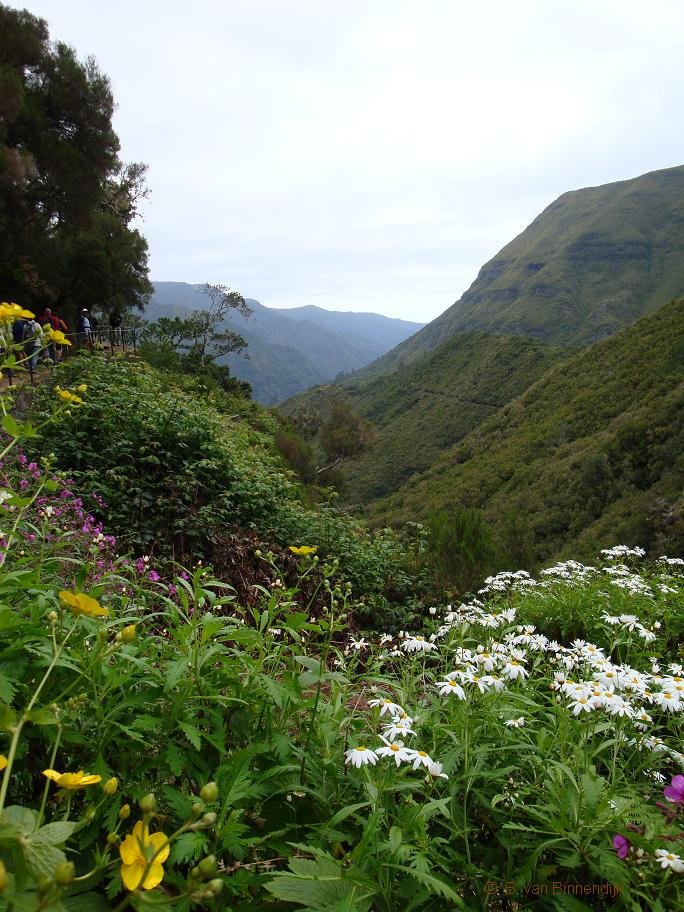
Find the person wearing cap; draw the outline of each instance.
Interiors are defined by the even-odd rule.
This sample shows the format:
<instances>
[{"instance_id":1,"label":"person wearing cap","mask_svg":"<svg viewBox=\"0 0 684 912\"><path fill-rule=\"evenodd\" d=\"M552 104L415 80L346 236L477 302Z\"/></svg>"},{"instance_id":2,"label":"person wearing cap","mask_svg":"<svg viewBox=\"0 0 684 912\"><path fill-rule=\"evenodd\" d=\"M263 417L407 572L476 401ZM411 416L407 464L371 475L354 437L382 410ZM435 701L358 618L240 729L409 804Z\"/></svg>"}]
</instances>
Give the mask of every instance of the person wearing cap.
<instances>
[{"instance_id":1,"label":"person wearing cap","mask_svg":"<svg viewBox=\"0 0 684 912\"><path fill-rule=\"evenodd\" d=\"M88 310L87 308L83 308L78 318L77 325L77 330L79 334L83 334L88 342L92 338L92 326Z\"/></svg>"}]
</instances>

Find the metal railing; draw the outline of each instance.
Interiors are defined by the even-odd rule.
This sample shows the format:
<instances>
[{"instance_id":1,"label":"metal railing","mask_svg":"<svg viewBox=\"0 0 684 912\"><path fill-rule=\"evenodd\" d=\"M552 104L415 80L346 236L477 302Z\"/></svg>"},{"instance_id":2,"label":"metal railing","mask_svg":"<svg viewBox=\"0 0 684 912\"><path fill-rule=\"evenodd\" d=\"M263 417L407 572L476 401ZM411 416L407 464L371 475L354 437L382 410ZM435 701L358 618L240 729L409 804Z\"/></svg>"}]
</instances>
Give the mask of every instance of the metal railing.
<instances>
[{"instance_id":1,"label":"metal railing","mask_svg":"<svg viewBox=\"0 0 684 912\"><path fill-rule=\"evenodd\" d=\"M16 347L23 346L23 374L27 371L31 383L34 384L38 365L48 360L52 366L83 351L108 353L112 356L116 353L137 352L139 329L133 328L110 328L105 330L97 329L86 332L68 332L63 334L71 342L70 346L51 343L40 349L35 367L29 340L22 343L17 343ZM15 371L8 367L5 372L7 376L9 385L13 385Z\"/></svg>"}]
</instances>

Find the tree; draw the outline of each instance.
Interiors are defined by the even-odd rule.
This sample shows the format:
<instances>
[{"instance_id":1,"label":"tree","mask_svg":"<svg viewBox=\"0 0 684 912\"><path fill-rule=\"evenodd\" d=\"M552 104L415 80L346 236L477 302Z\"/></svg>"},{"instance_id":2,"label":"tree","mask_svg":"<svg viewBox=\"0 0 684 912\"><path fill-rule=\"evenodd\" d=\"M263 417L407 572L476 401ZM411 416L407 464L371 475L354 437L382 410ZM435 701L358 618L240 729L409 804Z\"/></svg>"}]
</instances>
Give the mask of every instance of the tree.
<instances>
[{"instance_id":1,"label":"tree","mask_svg":"<svg viewBox=\"0 0 684 912\"><path fill-rule=\"evenodd\" d=\"M320 475L325 473L325 477L345 459L359 454L367 447L373 435L373 427L368 421L354 412L349 402L342 398L337 398L332 401L328 418L321 426L319 436L319 441L326 458L326 464L318 468L316 474Z\"/></svg>"},{"instance_id":2,"label":"tree","mask_svg":"<svg viewBox=\"0 0 684 912\"><path fill-rule=\"evenodd\" d=\"M39 310L47 303L74 314L83 307L100 306L105 312L120 312L125 308L143 305L153 290L147 276L147 243L131 225L140 199L146 195L143 164L124 165L118 157L119 142L111 124L114 102L107 77L100 73L92 57L82 63L65 43L50 43L46 22L28 13L0 5L0 248L0 288L2 296Z\"/></svg>"},{"instance_id":3,"label":"tree","mask_svg":"<svg viewBox=\"0 0 684 912\"><path fill-rule=\"evenodd\" d=\"M236 310L246 317L253 313L240 294L222 285L206 284L202 290L208 300L207 308L194 310L186 317L162 317L144 326L141 343L141 353L146 360L158 367L169 370L214 379L225 389L233 391L251 392L249 385L232 377L228 365L216 363L229 354L243 351L248 344L241 335L225 328L225 323L232 311Z\"/></svg>"}]
</instances>

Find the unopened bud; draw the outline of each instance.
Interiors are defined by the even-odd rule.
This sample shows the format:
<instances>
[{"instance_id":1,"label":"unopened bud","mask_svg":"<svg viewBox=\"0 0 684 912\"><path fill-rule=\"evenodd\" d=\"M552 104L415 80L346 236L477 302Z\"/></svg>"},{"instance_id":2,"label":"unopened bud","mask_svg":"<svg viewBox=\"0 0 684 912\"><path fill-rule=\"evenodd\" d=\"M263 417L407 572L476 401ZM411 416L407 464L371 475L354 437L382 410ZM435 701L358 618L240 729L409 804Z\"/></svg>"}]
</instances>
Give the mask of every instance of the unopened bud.
<instances>
[{"instance_id":1,"label":"unopened bud","mask_svg":"<svg viewBox=\"0 0 684 912\"><path fill-rule=\"evenodd\" d=\"M217 861L215 855L210 855L200 861L198 865L199 872L202 877L209 877L216 872L217 866Z\"/></svg>"},{"instance_id":2,"label":"unopened bud","mask_svg":"<svg viewBox=\"0 0 684 912\"><path fill-rule=\"evenodd\" d=\"M123 628L121 632L121 639L125 644L129 644L135 641L137 634L136 624L132 624Z\"/></svg>"},{"instance_id":3,"label":"unopened bud","mask_svg":"<svg viewBox=\"0 0 684 912\"><path fill-rule=\"evenodd\" d=\"M197 802L192 805L190 812L191 819L197 819L202 813L204 809L204 805Z\"/></svg>"},{"instance_id":4,"label":"unopened bud","mask_svg":"<svg viewBox=\"0 0 684 912\"><path fill-rule=\"evenodd\" d=\"M54 611L50 611L47 616L48 621L52 624L56 623L58 619L58 614Z\"/></svg>"},{"instance_id":5,"label":"unopened bud","mask_svg":"<svg viewBox=\"0 0 684 912\"><path fill-rule=\"evenodd\" d=\"M210 881L207 885L207 890L211 895L216 896L220 894L223 888L223 881L219 878L215 878Z\"/></svg>"},{"instance_id":6,"label":"unopened bud","mask_svg":"<svg viewBox=\"0 0 684 912\"><path fill-rule=\"evenodd\" d=\"M57 885L61 887L68 886L74 880L75 874L75 866L73 862L68 861L59 864L56 868L54 874L54 880Z\"/></svg>"},{"instance_id":7,"label":"unopened bud","mask_svg":"<svg viewBox=\"0 0 684 912\"><path fill-rule=\"evenodd\" d=\"M139 806L144 814L151 814L156 812L157 808L157 802L154 794L150 793L139 800Z\"/></svg>"},{"instance_id":8,"label":"unopened bud","mask_svg":"<svg viewBox=\"0 0 684 912\"><path fill-rule=\"evenodd\" d=\"M203 815L202 819L202 823L207 827L215 825L217 818L217 814L213 812L208 812Z\"/></svg>"},{"instance_id":9,"label":"unopened bud","mask_svg":"<svg viewBox=\"0 0 684 912\"><path fill-rule=\"evenodd\" d=\"M114 832L109 832L106 838L107 843L112 846L117 844L119 840L118 835Z\"/></svg>"},{"instance_id":10,"label":"unopened bud","mask_svg":"<svg viewBox=\"0 0 684 912\"><path fill-rule=\"evenodd\" d=\"M122 821L128 819L131 813L131 809L129 804L124 804L120 809L118 813L118 818Z\"/></svg>"},{"instance_id":11,"label":"unopened bud","mask_svg":"<svg viewBox=\"0 0 684 912\"><path fill-rule=\"evenodd\" d=\"M109 797L115 795L118 789L119 781L117 777L112 777L104 783L102 787L105 795Z\"/></svg>"},{"instance_id":12,"label":"unopened bud","mask_svg":"<svg viewBox=\"0 0 684 912\"><path fill-rule=\"evenodd\" d=\"M200 797L204 802L209 803L216 801L218 797L219 792L217 784L214 782L209 782L203 786L200 792Z\"/></svg>"}]
</instances>

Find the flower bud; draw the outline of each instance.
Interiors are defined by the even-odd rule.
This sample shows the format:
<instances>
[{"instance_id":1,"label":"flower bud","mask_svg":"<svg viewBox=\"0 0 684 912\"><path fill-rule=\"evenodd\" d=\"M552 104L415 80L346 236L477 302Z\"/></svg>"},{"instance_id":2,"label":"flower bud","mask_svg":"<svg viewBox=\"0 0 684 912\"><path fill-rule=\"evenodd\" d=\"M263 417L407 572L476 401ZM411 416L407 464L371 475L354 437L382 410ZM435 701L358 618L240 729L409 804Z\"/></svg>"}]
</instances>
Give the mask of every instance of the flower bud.
<instances>
[{"instance_id":1,"label":"flower bud","mask_svg":"<svg viewBox=\"0 0 684 912\"><path fill-rule=\"evenodd\" d=\"M75 866L73 862L68 861L59 864L56 868L54 874L54 880L57 885L61 887L66 887L73 882L75 875Z\"/></svg>"},{"instance_id":2,"label":"flower bud","mask_svg":"<svg viewBox=\"0 0 684 912\"><path fill-rule=\"evenodd\" d=\"M150 793L139 800L139 807L144 814L152 814L156 812L157 808L157 803L154 794Z\"/></svg>"},{"instance_id":3,"label":"flower bud","mask_svg":"<svg viewBox=\"0 0 684 912\"><path fill-rule=\"evenodd\" d=\"M117 777L112 777L104 783L102 787L105 795L111 797L115 794L118 789L119 781Z\"/></svg>"},{"instance_id":4,"label":"flower bud","mask_svg":"<svg viewBox=\"0 0 684 912\"><path fill-rule=\"evenodd\" d=\"M215 878L210 881L207 885L207 890L211 895L216 896L220 894L223 888L223 881L219 878Z\"/></svg>"},{"instance_id":5,"label":"flower bud","mask_svg":"<svg viewBox=\"0 0 684 912\"><path fill-rule=\"evenodd\" d=\"M53 891L54 886L54 882L52 878L46 877L40 879L37 884L38 892L41 894L45 894Z\"/></svg>"},{"instance_id":6,"label":"flower bud","mask_svg":"<svg viewBox=\"0 0 684 912\"><path fill-rule=\"evenodd\" d=\"M87 390L87 384L81 384L76 387L77 392L81 393L85 393Z\"/></svg>"},{"instance_id":7,"label":"flower bud","mask_svg":"<svg viewBox=\"0 0 684 912\"><path fill-rule=\"evenodd\" d=\"M131 809L129 804L124 804L120 809L118 813L118 818L123 821L127 819L131 813Z\"/></svg>"},{"instance_id":8,"label":"flower bud","mask_svg":"<svg viewBox=\"0 0 684 912\"><path fill-rule=\"evenodd\" d=\"M203 786L200 792L200 797L204 802L209 803L216 801L218 797L219 792L217 784L214 782L209 782Z\"/></svg>"},{"instance_id":9,"label":"flower bud","mask_svg":"<svg viewBox=\"0 0 684 912\"><path fill-rule=\"evenodd\" d=\"M202 813L204 809L204 806L198 802L193 804L190 811L190 815L191 819L196 820Z\"/></svg>"},{"instance_id":10,"label":"flower bud","mask_svg":"<svg viewBox=\"0 0 684 912\"><path fill-rule=\"evenodd\" d=\"M124 643L127 644L133 643L135 641L137 634L137 629L135 624L131 624L123 628L121 632L121 638Z\"/></svg>"},{"instance_id":11,"label":"flower bud","mask_svg":"<svg viewBox=\"0 0 684 912\"><path fill-rule=\"evenodd\" d=\"M112 846L117 844L119 840L119 836L114 832L109 832L106 838L107 843Z\"/></svg>"},{"instance_id":12,"label":"flower bud","mask_svg":"<svg viewBox=\"0 0 684 912\"><path fill-rule=\"evenodd\" d=\"M52 624L56 623L58 619L58 614L54 611L50 611L47 616L48 621Z\"/></svg>"},{"instance_id":13,"label":"flower bud","mask_svg":"<svg viewBox=\"0 0 684 912\"><path fill-rule=\"evenodd\" d=\"M209 855L200 861L198 865L199 872L202 877L209 877L215 873L217 869L217 861L215 855Z\"/></svg>"},{"instance_id":14,"label":"flower bud","mask_svg":"<svg viewBox=\"0 0 684 912\"><path fill-rule=\"evenodd\" d=\"M213 812L208 812L203 815L202 820L202 824L208 827L215 825L217 818L217 814Z\"/></svg>"}]
</instances>

